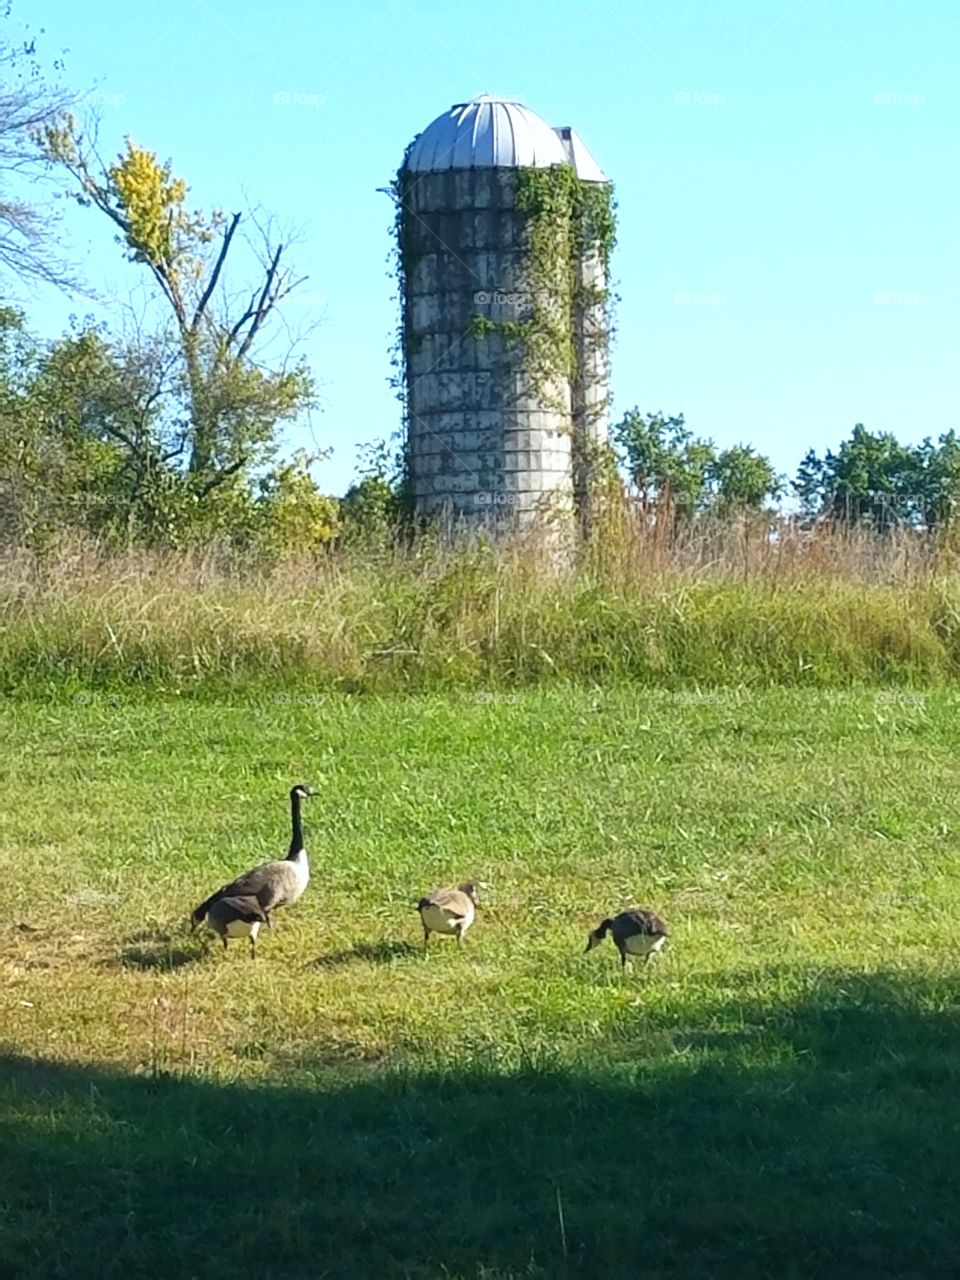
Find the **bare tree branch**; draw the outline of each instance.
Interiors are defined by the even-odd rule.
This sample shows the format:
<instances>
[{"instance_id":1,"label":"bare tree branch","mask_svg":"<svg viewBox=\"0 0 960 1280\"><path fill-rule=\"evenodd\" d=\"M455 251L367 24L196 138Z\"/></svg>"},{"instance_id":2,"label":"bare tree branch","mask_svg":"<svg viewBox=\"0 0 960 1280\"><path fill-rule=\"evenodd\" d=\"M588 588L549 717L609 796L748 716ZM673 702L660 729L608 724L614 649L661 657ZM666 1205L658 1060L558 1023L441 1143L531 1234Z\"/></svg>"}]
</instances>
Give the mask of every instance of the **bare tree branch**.
<instances>
[{"instance_id":1,"label":"bare tree branch","mask_svg":"<svg viewBox=\"0 0 960 1280\"><path fill-rule=\"evenodd\" d=\"M219 279L230 248L232 239L241 219L241 213L235 213L232 218L230 225L226 231L207 286L196 308L191 327L195 332L204 315Z\"/></svg>"},{"instance_id":2,"label":"bare tree branch","mask_svg":"<svg viewBox=\"0 0 960 1280\"><path fill-rule=\"evenodd\" d=\"M241 359L247 354L263 322L273 305L270 295L278 269L283 249L282 245L277 247L265 279L256 308L253 313L242 318L230 333L230 342L235 341L245 323L250 322L250 326L238 349L238 355Z\"/></svg>"}]
</instances>

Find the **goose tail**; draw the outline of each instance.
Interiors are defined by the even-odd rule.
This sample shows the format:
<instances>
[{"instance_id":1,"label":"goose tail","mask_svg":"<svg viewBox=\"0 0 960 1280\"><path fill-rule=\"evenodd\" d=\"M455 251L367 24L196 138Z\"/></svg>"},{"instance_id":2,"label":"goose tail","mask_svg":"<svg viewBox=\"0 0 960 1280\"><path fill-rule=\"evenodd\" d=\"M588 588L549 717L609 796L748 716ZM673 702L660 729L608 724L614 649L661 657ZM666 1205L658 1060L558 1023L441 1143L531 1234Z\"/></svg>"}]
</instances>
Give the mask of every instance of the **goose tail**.
<instances>
[{"instance_id":1,"label":"goose tail","mask_svg":"<svg viewBox=\"0 0 960 1280\"><path fill-rule=\"evenodd\" d=\"M191 915L192 925L194 929L204 921L209 910L212 906L222 895L222 889L219 889L197 907L194 910Z\"/></svg>"}]
</instances>

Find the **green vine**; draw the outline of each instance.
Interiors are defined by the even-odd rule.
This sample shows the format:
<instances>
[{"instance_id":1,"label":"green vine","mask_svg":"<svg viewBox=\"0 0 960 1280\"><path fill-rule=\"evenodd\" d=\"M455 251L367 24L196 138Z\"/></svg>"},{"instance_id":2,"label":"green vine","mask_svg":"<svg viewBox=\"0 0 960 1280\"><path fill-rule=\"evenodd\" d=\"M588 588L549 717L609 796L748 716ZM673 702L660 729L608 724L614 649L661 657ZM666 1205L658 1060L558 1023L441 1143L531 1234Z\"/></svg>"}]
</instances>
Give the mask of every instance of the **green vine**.
<instances>
[{"instance_id":1,"label":"green vine","mask_svg":"<svg viewBox=\"0 0 960 1280\"><path fill-rule=\"evenodd\" d=\"M517 172L517 207L527 220L529 242L528 287L532 297L532 314L526 325L526 366L538 390L545 395L557 381L575 377L577 370L573 318L578 307L600 304L610 309L609 268L616 237L615 208L612 185L583 182L567 164L544 169L523 168ZM603 286L587 286L580 278L579 264L590 251L595 252L603 268Z\"/></svg>"},{"instance_id":2,"label":"green vine","mask_svg":"<svg viewBox=\"0 0 960 1280\"><path fill-rule=\"evenodd\" d=\"M533 310L525 337L525 365L536 389L549 403L560 381L576 382L587 372L578 367L578 344L589 342L607 350L612 332L613 299L609 283L611 259L616 240L615 200L612 185L583 182L568 165L547 169L520 169L517 178L517 206L527 219L530 254L527 270ZM606 401L574 414L572 448L574 497L582 534L589 540L595 535L599 512L610 510L609 448L595 437L592 429L607 406ZM597 281L585 278L583 267L594 255L603 273ZM601 310L602 322L596 326L596 309ZM585 314L592 313L589 326L585 325Z\"/></svg>"},{"instance_id":3,"label":"green vine","mask_svg":"<svg viewBox=\"0 0 960 1280\"><path fill-rule=\"evenodd\" d=\"M413 502L410 478L407 377L409 356L417 340L413 332L408 295L408 284L417 261L406 227L404 213L414 180L408 169L408 159L417 138L407 145L400 166L387 191L394 203L393 233L388 261L388 273L395 281L399 319L389 355L392 372L389 382L402 406L401 424L395 436L398 442L396 471L398 475L398 502L401 512L408 518L412 516Z\"/></svg>"}]
</instances>

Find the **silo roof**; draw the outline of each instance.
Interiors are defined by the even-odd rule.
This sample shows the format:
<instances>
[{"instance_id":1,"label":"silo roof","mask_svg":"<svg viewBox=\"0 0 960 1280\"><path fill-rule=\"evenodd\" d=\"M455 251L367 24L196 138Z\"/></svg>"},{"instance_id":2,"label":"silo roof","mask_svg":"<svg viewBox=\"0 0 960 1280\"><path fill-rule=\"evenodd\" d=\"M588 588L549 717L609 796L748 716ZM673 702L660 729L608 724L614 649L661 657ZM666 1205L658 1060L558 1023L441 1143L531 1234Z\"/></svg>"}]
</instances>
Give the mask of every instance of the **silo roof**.
<instances>
[{"instance_id":1,"label":"silo roof","mask_svg":"<svg viewBox=\"0 0 960 1280\"><path fill-rule=\"evenodd\" d=\"M606 183L608 179L575 130L567 125L554 129L563 145L567 160L573 168L578 178L588 182Z\"/></svg>"},{"instance_id":2,"label":"silo roof","mask_svg":"<svg viewBox=\"0 0 960 1280\"><path fill-rule=\"evenodd\" d=\"M407 159L407 169L416 172L431 172L449 169L534 167L544 168L569 162L563 143L558 135L540 116L515 100L481 94L469 102L455 105L432 122L414 141Z\"/></svg>"}]
</instances>

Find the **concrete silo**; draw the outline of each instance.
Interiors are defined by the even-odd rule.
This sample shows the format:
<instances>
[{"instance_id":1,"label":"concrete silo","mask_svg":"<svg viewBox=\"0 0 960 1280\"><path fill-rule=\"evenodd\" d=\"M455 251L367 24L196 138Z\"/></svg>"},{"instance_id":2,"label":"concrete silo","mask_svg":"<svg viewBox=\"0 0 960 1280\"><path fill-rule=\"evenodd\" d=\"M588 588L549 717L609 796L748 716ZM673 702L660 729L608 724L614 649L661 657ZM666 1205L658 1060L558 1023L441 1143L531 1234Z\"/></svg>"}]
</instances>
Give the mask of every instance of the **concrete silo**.
<instances>
[{"instance_id":1,"label":"concrete silo","mask_svg":"<svg viewBox=\"0 0 960 1280\"><path fill-rule=\"evenodd\" d=\"M605 434L606 376L606 309L601 301L602 324L591 299L602 295L574 287L561 305L546 296L534 272L530 217L518 198L523 170L571 169L583 182L606 181L572 129L557 130L516 101L482 96L442 114L411 144L398 177L399 243L402 272L408 476L415 510L423 516L525 527L538 517L572 512L577 487L575 433ZM561 369L552 367L541 377L530 367L528 334L547 309L551 331L567 338L576 358ZM597 253L586 248L574 272L577 281L595 282L603 276Z\"/></svg>"}]
</instances>

